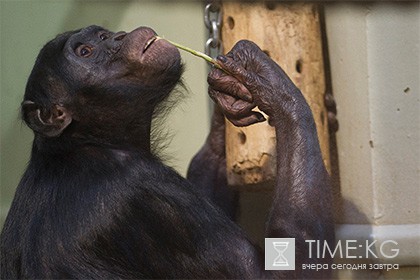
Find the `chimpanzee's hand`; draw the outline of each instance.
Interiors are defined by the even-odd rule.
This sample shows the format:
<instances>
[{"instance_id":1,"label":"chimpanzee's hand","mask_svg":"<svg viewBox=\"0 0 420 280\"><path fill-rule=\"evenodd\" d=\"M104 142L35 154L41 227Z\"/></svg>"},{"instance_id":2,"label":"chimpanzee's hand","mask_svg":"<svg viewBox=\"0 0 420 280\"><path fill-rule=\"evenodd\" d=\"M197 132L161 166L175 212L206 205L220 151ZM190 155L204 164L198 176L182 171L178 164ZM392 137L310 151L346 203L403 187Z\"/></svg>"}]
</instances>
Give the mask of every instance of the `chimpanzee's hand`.
<instances>
[{"instance_id":1,"label":"chimpanzee's hand","mask_svg":"<svg viewBox=\"0 0 420 280\"><path fill-rule=\"evenodd\" d=\"M209 90L209 94L213 100L217 103L227 118L236 126L244 126L263 121L266 119L259 113L251 110L256 106L270 117L270 123L274 121L279 120L282 116L294 114L299 106L307 106L302 95L290 79L281 68L260 49L255 43L243 40L237 43L229 53L225 56L220 56L217 58L218 62L226 72L215 68L208 76Z\"/></svg>"}]
</instances>

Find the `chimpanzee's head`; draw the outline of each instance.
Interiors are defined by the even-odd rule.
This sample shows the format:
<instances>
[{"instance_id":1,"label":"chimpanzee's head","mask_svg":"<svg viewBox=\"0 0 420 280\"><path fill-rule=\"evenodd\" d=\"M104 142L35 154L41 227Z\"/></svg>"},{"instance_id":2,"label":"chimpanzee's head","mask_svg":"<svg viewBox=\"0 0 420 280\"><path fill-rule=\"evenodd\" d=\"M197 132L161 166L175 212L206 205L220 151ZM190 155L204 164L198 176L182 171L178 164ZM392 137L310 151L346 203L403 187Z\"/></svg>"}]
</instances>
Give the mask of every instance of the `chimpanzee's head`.
<instances>
[{"instance_id":1,"label":"chimpanzee's head","mask_svg":"<svg viewBox=\"0 0 420 280\"><path fill-rule=\"evenodd\" d=\"M141 27L129 33L122 32L114 33L97 26L91 26L83 29L62 34L46 44L40 52L28 81L22 108L23 119L41 137L59 137L69 130L72 136L100 138L105 142L116 142L123 141L137 130L147 129L157 104L171 92L179 81L182 73L182 66L179 51L165 40L157 40L155 31L146 27Z\"/></svg>"}]
</instances>

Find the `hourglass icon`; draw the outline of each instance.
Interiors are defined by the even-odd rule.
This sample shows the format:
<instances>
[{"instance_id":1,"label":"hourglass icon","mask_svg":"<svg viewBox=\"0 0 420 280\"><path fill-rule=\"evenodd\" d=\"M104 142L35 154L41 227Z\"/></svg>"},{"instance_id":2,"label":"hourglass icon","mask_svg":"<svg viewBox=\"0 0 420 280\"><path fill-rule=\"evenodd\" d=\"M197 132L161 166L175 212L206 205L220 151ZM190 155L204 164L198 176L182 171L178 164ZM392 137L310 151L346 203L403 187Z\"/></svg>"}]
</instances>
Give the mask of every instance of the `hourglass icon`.
<instances>
[{"instance_id":1,"label":"hourglass icon","mask_svg":"<svg viewBox=\"0 0 420 280\"><path fill-rule=\"evenodd\" d=\"M280 254L274 259L273 266L287 266L289 265L288 261L283 254L287 249L289 244L289 242L272 242L274 249Z\"/></svg>"}]
</instances>

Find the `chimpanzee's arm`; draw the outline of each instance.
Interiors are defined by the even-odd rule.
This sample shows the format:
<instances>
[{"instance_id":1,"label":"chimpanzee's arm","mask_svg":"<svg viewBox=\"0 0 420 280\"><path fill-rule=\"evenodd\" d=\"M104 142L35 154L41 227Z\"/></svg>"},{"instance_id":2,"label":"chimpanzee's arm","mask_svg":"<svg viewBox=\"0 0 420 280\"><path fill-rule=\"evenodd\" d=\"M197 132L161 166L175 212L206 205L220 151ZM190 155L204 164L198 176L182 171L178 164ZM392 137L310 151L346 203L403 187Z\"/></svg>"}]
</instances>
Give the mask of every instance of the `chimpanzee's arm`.
<instances>
[{"instance_id":1,"label":"chimpanzee's arm","mask_svg":"<svg viewBox=\"0 0 420 280\"><path fill-rule=\"evenodd\" d=\"M316 240L329 242L330 248L334 239L333 221L331 211L331 204L332 200L330 188L329 177L323 162L318 141L316 127L309 107L300 91L279 66L258 48L255 44L248 41L241 41L225 56L218 57L218 61L229 74L217 69L213 70L208 79L210 86L209 92L211 96L231 122L238 126L243 126L264 120L262 114L251 111L256 105L269 116L269 123L275 127L277 140L277 176L274 200L270 213L266 229L266 237L291 237L296 239L296 271L291 273L290 277L304 278L315 278L323 275L314 275L301 269L303 263L329 262L332 260L309 258L308 245L305 240Z\"/></svg>"},{"instance_id":2,"label":"chimpanzee's arm","mask_svg":"<svg viewBox=\"0 0 420 280\"><path fill-rule=\"evenodd\" d=\"M211 123L211 130L203 146L193 158L188 169L187 178L203 195L209 197L215 203L224 210L225 213L232 219L234 219L237 205L237 192L232 190L227 187L226 174L225 147L225 119L221 111L216 107L214 110Z\"/></svg>"}]
</instances>

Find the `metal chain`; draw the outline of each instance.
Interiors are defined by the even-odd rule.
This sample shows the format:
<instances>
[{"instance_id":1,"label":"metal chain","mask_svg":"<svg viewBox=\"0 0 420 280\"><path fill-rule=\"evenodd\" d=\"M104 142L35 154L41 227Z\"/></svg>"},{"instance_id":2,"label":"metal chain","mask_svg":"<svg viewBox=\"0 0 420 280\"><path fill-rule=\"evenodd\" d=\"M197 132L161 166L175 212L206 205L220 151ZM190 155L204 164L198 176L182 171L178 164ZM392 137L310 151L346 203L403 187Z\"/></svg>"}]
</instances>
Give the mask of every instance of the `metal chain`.
<instances>
[{"instance_id":1,"label":"metal chain","mask_svg":"<svg viewBox=\"0 0 420 280\"><path fill-rule=\"evenodd\" d=\"M220 1L210 1L206 6L204 12L204 21L206 26L209 31L209 38L206 42L205 47L205 53L210 56L214 58L218 55L223 53L223 47L221 37L221 30L222 18L221 5Z\"/></svg>"}]
</instances>

